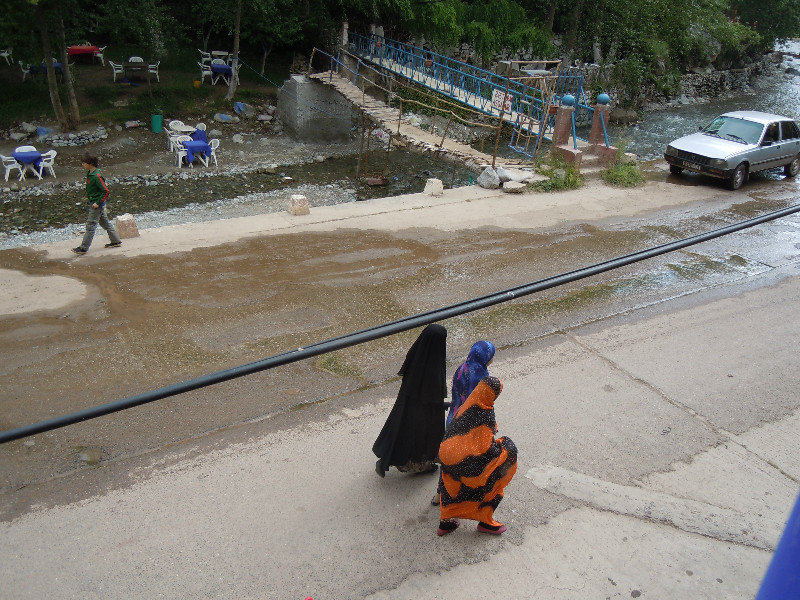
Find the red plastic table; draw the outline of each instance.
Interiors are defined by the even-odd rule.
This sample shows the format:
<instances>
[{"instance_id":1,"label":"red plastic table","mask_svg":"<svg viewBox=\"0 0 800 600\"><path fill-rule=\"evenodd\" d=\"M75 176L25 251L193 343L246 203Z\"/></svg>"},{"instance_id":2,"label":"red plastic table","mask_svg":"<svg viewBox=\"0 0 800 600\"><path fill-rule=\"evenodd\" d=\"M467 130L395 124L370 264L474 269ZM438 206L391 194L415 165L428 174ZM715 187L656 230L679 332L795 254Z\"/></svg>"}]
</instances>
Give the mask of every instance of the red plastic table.
<instances>
[{"instance_id":1,"label":"red plastic table","mask_svg":"<svg viewBox=\"0 0 800 600\"><path fill-rule=\"evenodd\" d=\"M99 51L99 46L68 46L68 56L71 57L77 55L93 54Z\"/></svg>"}]
</instances>

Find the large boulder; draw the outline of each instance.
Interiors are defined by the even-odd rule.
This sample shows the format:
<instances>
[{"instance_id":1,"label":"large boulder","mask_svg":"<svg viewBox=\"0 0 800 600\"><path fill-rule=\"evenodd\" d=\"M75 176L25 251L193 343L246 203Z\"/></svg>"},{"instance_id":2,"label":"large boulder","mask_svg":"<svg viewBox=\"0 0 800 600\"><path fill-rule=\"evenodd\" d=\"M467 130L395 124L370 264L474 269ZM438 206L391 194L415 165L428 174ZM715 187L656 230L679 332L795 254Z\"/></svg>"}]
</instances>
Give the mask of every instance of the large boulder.
<instances>
[{"instance_id":1,"label":"large boulder","mask_svg":"<svg viewBox=\"0 0 800 600\"><path fill-rule=\"evenodd\" d=\"M477 184L483 188L488 189L497 189L500 187L501 183L500 179L496 171L491 166L487 166L477 179Z\"/></svg>"},{"instance_id":2,"label":"large boulder","mask_svg":"<svg viewBox=\"0 0 800 600\"><path fill-rule=\"evenodd\" d=\"M501 182L504 183L509 181L518 182L526 182L532 179L533 175L532 171L526 171L515 169L509 169L499 166L496 170L498 176Z\"/></svg>"}]
</instances>

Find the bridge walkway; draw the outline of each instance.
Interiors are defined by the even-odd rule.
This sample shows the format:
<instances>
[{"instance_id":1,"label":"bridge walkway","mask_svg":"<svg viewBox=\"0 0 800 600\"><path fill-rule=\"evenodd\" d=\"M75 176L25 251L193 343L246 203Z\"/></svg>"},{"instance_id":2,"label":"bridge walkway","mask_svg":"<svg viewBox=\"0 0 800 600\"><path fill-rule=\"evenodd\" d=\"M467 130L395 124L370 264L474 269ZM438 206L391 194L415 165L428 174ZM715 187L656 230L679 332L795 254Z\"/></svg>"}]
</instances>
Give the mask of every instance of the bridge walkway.
<instances>
[{"instance_id":1,"label":"bridge walkway","mask_svg":"<svg viewBox=\"0 0 800 600\"><path fill-rule=\"evenodd\" d=\"M380 100L368 95L351 81L334 72L326 71L309 74L310 78L331 86L362 111L374 122L394 135L398 135L408 143L418 146L428 151L447 153L469 164L473 164L481 169L492 164L492 155L481 151L459 141L429 132L411 123L408 118L401 118L399 109L391 106ZM518 159L502 157L496 160L504 165L517 167L531 164Z\"/></svg>"}]
</instances>

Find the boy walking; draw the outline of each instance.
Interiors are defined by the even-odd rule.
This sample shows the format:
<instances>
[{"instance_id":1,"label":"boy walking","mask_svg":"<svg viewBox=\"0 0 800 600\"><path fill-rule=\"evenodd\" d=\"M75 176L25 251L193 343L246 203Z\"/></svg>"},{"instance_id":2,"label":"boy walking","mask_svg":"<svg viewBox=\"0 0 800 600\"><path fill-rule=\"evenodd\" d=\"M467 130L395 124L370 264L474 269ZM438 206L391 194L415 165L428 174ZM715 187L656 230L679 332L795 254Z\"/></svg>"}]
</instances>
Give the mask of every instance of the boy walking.
<instances>
[{"instance_id":1,"label":"boy walking","mask_svg":"<svg viewBox=\"0 0 800 600\"><path fill-rule=\"evenodd\" d=\"M106 201L109 195L109 191L98 168L99 161L97 157L92 155L87 152L82 159L82 165L86 172L86 192L88 204L88 213L84 237L80 246L72 249L74 253L81 255L87 252L92 242L98 222L107 232L111 241L104 246L108 248L120 247L122 243L113 224L108 218L106 211Z\"/></svg>"}]
</instances>

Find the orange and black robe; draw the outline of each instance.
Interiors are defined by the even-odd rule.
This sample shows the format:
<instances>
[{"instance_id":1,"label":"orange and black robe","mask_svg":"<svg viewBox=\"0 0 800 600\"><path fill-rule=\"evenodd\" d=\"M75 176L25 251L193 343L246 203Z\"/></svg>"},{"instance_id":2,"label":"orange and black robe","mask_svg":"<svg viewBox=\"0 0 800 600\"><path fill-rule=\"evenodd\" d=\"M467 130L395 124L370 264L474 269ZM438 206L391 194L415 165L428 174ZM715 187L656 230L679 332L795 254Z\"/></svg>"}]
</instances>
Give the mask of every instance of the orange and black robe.
<instances>
[{"instance_id":1,"label":"orange and black robe","mask_svg":"<svg viewBox=\"0 0 800 600\"><path fill-rule=\"evenodd\" d=\"M464 518L480 521L492 526L500 526L493 518L493 514L503 497L504 490L515 474L517 466L517 449L512 441L507 437L494 438L497 430L494 408L494 403L502 388L502 382L494 377L484 377L459 410L446 430L439 452L439 459L441 463L441 519Z\"/></svg>"}]
</instances>

